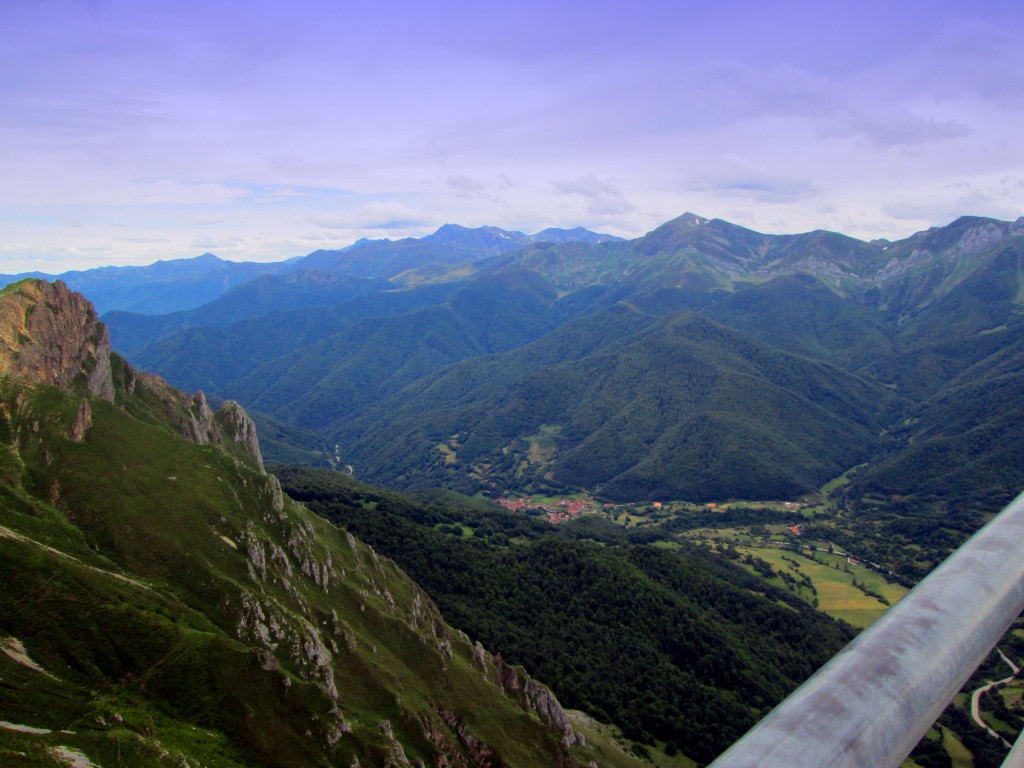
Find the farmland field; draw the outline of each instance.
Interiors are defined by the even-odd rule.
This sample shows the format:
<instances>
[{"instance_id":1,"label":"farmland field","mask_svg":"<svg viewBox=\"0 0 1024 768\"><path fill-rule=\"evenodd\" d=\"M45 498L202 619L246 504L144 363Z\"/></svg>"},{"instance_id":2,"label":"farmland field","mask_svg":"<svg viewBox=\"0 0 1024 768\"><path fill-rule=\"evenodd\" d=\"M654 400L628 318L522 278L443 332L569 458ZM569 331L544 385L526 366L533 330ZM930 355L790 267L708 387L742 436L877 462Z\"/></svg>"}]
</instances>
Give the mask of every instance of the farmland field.
<instances>
[{"instance_id":1,"label":"farmland field","mask_svg":"<svg viewBox=\"0 0 1024 768\"><path fill-rule=\"evenodd\" d=\"M888 583L880 574L862 565L851 565L843 557L819 551L813 560L790 551L770 548L757 549L739 548L741 552L769 562L776 571L794 574L804 574L811 580L817 592L818 608L833 617L844 619L857 628L866 628L879 618L890 607L853 585L854 580L870 591L878 593L892 604L899 600L908 590L900 585ZM810 590L800 587L796 594L812 603L814 595Z\"/></svg>"}]
</instances>

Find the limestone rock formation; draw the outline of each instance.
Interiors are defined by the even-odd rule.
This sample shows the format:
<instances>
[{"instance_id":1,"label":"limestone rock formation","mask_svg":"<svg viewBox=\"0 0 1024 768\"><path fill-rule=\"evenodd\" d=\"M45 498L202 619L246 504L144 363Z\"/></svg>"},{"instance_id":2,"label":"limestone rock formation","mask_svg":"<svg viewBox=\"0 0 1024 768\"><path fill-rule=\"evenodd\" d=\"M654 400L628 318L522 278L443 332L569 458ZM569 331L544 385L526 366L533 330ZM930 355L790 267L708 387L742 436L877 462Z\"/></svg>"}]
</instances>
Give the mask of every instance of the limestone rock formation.
<instances>
[{"instance_id":1,"label":"limestone rock formation","mask_svg":"<svg viewBox=\"0 0 1024 768\"><path fill-rule=\"evenodd\" d=\"M190 396L180 392L158 375L137 371L112 352L107 328L98 318L94 307L84 296L71 290L62 281L51 283L30 278L0 290L0 375L31 384L41 384L73 390L112 402L118 401L118 393L133 395L144 389L151 395L144 400L160 411L160 422L172 424L183 437L195 443L220 445L237 458L263 471L263 463L254 423L241 406L229 401L215 414L201 391ZM84 398L69 432L70 439L81 442L92 425L92 411Z\"/></svg>"},{"instance_id":2,"label":"limestone rock formation","mask_svg":"<svg viewBox=\"0 0 1024 768\"><path fill-rule=\"evenodd\" d=\"M255 461L262 470L263 462L255 425L248 413L237 403L233 401L226 401L216 414L215 421L219 426L225 438L229 438L242 447Z\"/></svg>"},{"instance_id":3,"label":"limestone rock formation","mask_svg":"<svg viewBox=\"0 0 1024 768\"><path fill-rule=\"evenodd\" d=\"M40 280L26 280L10 286L2 292L0 304L0 372L30 383L51 385L67 389L78 383L82 383L91 395L110 401L114 399L109 333L89 301L59 281L51 284Z\"/></svg>"}]
</instances>

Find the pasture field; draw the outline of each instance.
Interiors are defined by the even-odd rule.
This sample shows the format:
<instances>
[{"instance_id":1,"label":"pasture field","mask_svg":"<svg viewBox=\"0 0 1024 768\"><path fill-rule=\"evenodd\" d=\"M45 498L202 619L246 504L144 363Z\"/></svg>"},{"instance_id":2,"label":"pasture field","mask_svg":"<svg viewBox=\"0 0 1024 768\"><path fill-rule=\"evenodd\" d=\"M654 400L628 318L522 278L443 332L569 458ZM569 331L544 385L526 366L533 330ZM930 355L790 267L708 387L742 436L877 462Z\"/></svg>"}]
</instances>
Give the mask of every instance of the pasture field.
<instances>
[{"instance_id":1,"label":"pasture field","mask_svg":"<svg viewBox=\"0 0 1024 768\"><path fill-rule=\"evenodd\" d=\"M813 584L817 594L797 583L793 591L803 599L812 603L816 596L818 609L836 618L840 618L859 628L866 628L883 615L889 606L854 586L854 580L869 590L881 595L892 604L899 600L908 590L900 585L888 583L880 574L862 565L850 565L845 558L817 551L814 560L791 551L772 548L750 548L740 547L738 551L766 560L778 573L787 572L795 576L805 574Z\"/></svg>"}]
</instances>

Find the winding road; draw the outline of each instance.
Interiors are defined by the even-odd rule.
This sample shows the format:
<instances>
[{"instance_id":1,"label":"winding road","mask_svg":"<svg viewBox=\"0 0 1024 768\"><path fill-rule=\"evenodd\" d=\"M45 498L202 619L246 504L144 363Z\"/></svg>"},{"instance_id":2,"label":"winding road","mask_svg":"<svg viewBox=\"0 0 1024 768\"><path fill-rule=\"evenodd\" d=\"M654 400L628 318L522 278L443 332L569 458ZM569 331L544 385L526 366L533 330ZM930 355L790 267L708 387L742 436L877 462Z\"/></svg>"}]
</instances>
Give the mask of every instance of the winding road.
<instances>
[{"instance_id":1,"label":"winding road","mask_svg":"<svg viewBox=\"0 0 1024 768\"><path fill-rule=\"evenodd\" d=\"M1001 741L1008 748L1014 746L993 729L982 719L980 711L980 699L983 694L996 686L1012 681L1014 677L1021 669L998 648L997 651L1001 657L1012 670L1012 674L1004 679L988 684L975 690L972 695L971 700L971 714L974 721L991 735Z\"/></svg>"}]
</instances>

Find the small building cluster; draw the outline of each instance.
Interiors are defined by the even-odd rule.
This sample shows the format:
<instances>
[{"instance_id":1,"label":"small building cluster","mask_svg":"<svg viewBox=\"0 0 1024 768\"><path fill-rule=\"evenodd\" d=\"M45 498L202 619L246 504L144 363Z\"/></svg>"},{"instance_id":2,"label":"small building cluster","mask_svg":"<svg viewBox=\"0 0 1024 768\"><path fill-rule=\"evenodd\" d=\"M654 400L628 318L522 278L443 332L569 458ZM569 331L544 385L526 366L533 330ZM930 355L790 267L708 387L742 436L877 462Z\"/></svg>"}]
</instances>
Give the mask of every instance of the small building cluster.
<instances>
[{"instance_id":1,"label":"small building cluster","mask_svg":"<svg viewBox=\"0 0 1024 768\"><path fill-rule=\"evenodd\" d=\"M507 496L506 496L498 500L498 503L503 507L511 511L520 511L532 507L533 505L529 496L525 496L520 499L514 501Z\"/></svg>"},{"instance_id":2,"label":"small building cluster","mask_svg":"<svg viewBox=\"0 0 1024 768\"><path fill-rule=\"evenodd\" d=\"M548 522L555 524L566 522L580 516L588 507L588 502L584 499L563 499L553 504L535 504L529 495L513 500L508 493L497 501L503 507L511 511L520 511L528 509L538 509L544 513Z\"/></svg>"},{"instance_id":3,"label":"small building cluster","mask_svg":"<svg viewBox=\"0 0 1024 768\"><path fill-rule=\"evenodd\" d=\"M550 523L555 524L566 522L579 516L587 507L587 502L582 499L572 501L568 500L559 501L557 507L563 508L553 510L547 507L542 507L547 514L547 518Z\"/></svg>"}]
</instances>

